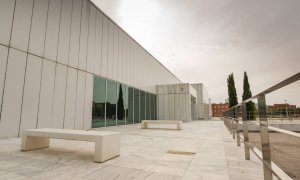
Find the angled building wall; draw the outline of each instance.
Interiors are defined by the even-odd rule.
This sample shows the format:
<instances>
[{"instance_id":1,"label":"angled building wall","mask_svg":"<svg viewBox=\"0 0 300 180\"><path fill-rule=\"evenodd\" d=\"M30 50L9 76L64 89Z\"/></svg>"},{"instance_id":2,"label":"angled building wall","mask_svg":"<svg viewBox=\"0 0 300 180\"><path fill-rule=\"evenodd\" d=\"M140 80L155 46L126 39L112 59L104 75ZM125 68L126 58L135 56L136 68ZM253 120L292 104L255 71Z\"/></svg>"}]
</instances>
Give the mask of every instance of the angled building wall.
<instances>
[{"instance_id":1,"label":"angled building wall","mask_svg":"<svg viewBox=\"0 0 300 180\"><path fill-rule=\"evenodd\" d=\"M182 82L175 76L100 10L88 0L0 0L0 7L0 128L0 138L20 136L23 129L48 127L57 128L80 129L90 129L92 124L93 91L94 77L101 77L110 81L148 93L156 94L156 84L174 84Z\"/></svg>"}]
</instances>

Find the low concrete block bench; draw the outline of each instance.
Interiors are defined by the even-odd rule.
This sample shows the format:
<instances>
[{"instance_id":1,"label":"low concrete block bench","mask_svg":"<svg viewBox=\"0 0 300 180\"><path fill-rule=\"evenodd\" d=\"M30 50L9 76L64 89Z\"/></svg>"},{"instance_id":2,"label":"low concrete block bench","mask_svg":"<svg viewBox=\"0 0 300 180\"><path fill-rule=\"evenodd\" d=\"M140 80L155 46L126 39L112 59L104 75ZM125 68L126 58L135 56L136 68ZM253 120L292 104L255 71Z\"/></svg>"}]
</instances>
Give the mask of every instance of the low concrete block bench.
<instances>
[{"instance_id":1,"label":"low concrete block bench","mask_svg":"<svg viewBox=\"0 0 300 180\"><path fill-rule=\"evenodd\" d=\"M84 141L95 142L95 147L94 162L102 162L110 159L120 155L120 132L96 131L75 130L61 129L50 129L46 128L44 129L31 129L23 131L21 149L23 151L27 151L32 150L49 147L50 142L50 138L61 139L75 140Z\"/></svg>"},{"instance_id":2,"label":"low concrete block bench","mask_svg":"<svg viewBox=\"0 0 300 180\"><path fill-rule=\"evenodd\" d=\"M182 121L172 120L142 120L142 127L143 129L147 129L148 128L148 124L151 124L149 123L154 124L175 124L177 125L177 129L180 130L182 129Z\"/></svg>"}]
</instances>

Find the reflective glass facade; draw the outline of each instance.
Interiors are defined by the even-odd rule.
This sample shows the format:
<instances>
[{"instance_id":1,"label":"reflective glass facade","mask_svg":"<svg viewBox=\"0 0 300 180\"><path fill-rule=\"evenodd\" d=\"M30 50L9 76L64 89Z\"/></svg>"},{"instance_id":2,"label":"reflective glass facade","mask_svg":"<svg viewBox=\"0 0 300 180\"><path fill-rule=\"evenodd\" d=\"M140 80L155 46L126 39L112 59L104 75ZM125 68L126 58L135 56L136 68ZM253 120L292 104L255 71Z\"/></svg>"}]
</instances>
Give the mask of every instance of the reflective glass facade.
<instances>
[{"instance_id":1,"label":"reflective glass facade","mask_svg":"<svg viewBox=\"0 0 300 180\"><path fill-rule=\"evenodd\" d=\"M140 96L140 118L141 120L145 120L146 119L145 114L146 116L146 93L141 91Z\"/></svg>"},{"instance_id":2,"label":"reflective glass facade","mask_svg":"<svg viewBox=\"0 0 300 180\"><path fill-rule=\"evenodd\" d=\"M140 91L136 89L134 89L134 123L139 123L140 121L140 116L139 118L140 114Z\"/></svg>"},{"instance_id":3,"label":"reflective glass facade","mask_svg":"<svg viewBox=\"0 0 300 180\"><path fill-rule=\"evenodd\" d=\"M155 95L118 83L99 77L94 76L94 80L93 101L92 126L93 128L109 126L122 125L128 124L139 123L145 119L155 119L155 113L154 109L156 108L155 103Z\"/></svg>"},{"instance_id":4,"label":"reflective glass facade","mask_svg":"<svg viewBox=\"0 0 300 180\"><path fill-rule=\"evenodd\" d=\"M126 123L129 124L133 124L134 108L134 89L130 87L128 87L128 108L127 113L128 111L128 116L126 118Z\"/></svg>"},{"instance_id":5,"label":"reflective glass facade","mask_svg":"<svg viewBox=\"0 0 300 180\"><path fill-rule=\"evenodd\" d=\"M95 93L93 95L93 110L92 123L92 127L104 127L105 125L105 111L106 93L106 80L102 78L94 78L94 91Z\"/></svg>"}]
</instances>

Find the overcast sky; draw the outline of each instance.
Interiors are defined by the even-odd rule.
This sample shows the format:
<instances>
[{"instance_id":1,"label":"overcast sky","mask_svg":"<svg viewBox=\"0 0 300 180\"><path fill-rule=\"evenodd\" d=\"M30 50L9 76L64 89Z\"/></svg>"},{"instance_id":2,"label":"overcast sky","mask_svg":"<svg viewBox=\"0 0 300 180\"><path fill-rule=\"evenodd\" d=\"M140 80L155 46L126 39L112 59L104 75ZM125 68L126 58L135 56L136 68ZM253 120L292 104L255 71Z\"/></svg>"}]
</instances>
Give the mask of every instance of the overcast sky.
<instances>
[{"instance_id":1,"label":"overcast sky","mask_svg":"<svg viewBox=\"0 0 300 180\"><path fill-rule=\"evenodd\" d=\"M230 73L234 73L239 101L241 100L243 77L243 71L247 71L253 96L258 93L286 78L300 71L300 0L294 0L195 0L91 0L98 6L156 58L184 82L195 83L203 82L213 102L217 103L222 102L227 98L227 77ZM289 102L287 103L300 105L300 81L266 97L268 104Z\"/></svg>"}]
</instances>

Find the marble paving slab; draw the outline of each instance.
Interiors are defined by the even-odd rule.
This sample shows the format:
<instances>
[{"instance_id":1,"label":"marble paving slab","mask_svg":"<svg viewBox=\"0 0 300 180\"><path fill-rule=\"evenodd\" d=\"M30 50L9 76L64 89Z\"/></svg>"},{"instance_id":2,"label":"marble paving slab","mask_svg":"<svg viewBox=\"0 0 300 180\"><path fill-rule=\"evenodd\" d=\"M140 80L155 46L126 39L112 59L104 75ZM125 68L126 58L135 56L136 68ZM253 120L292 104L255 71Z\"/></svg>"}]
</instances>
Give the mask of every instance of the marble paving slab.
<instances>
[{"instance_id":1,"label":"marble paving slab","mask_svg":"<svg viewBox=\"0 0 300 180\"><path fill-rule=\"evenodd\" d=\"M121 150L120 156L102 163L96 163L93 161L94 149L94 144L90 142L52 139L48 148L24 152L20 151L21 140L18 138L0 139L0 180L5 179L67 179L101 179L105 180L122 179L178 180L182 179L187 180L197 179L218 180L263 179L262 164L252 153L250 161L244 160L244 150L243 146L237 147L235 142L230 135L221 121L195 121L190 123L184 123L181 131L165 129L161 128L157 129L141 129L140 124L132 125L126 125L93 129L99 131L115 131L121 133Z\"/></svg>"}]
</instances>

